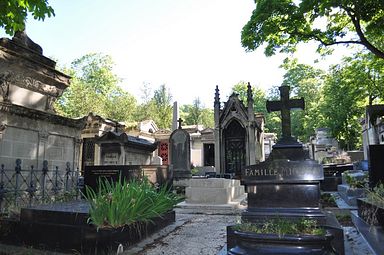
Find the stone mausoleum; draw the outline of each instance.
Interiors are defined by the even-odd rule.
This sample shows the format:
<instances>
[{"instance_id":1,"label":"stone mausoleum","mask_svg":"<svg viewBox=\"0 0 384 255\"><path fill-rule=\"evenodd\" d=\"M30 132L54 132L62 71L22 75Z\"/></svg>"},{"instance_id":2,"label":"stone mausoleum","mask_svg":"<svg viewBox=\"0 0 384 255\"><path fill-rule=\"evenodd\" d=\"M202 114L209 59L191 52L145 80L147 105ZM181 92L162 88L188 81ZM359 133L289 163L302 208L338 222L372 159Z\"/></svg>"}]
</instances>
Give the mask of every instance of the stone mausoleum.
<instances>
[{"instance_id":1,"label":"stone mausoleum","mask_svg":"<svg viewBox=\"0 0 384 255\"><path fill-rule=\"evenodd\" d=\"M68 161L71 169L78 168L80 144L81 146L80 134L85 122L85 119L71 119L56 115L53 109L53 104L69 85L70 77L56 70L54 61L43 56L42 48L31 40L24 32L17 32L12 39L0 38L0 163L9 169L14 167L16 159L21 159L23 169L29 169L32 164L37 169L41 169L43 160L47 160L50 169L57 166L64 170Z\"/></svg>"},{"instance_id":2,"label":"stone mausoleum","mask_svg":"<svg viewBox=\"0 0 384 255\"><path fill-rule=\"evenodd\" d=\"M237 94L232 94L222 109L220 102L218 85L216 88L214 106L214 114L215 126L214 130L215 142L215 168L217 173L224 174L230 174L236 177L241 177L241 169L248 165L252 165L264 160L264 134L263 132L264 118L263 114L256 114L253 107L254 101L250 84L248 82L247 97L247 106L242 102Z\"/></svg>"}]
</instances>

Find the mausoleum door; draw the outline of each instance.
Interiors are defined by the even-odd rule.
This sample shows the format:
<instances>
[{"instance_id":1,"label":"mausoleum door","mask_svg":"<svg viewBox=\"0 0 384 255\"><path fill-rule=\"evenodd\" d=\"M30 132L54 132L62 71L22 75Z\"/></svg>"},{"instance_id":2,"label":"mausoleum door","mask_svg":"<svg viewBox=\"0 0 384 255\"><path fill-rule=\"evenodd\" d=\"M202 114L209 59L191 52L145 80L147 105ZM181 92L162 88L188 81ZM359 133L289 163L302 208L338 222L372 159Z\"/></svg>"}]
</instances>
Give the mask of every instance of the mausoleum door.
<instances>
[{"instance_id":1,"label":"mausoleum door","mask_svg":"<svg viewBox=\"0 0 384 255\"><path fill-rule=\"evenodd\" d=\"M239 178L241 175L241 170L246 164L245 133L245 129L241 126L239 122L234 120L227 127L224 131L225 156L225 173L232 173Z\"/></svg>"},{"instance_id":2,"label":"mausoleum door","mask_svg":"<svg viewBox=\"0 0 384 255\"><path fill-rule=\"evenodd\" d=\"M95 138L84 138L83 141L82 160L82 166L81 171L84 171L86 165L87 166L92 166L94 165L95 157Z\"/></svg>"}]
</instances>

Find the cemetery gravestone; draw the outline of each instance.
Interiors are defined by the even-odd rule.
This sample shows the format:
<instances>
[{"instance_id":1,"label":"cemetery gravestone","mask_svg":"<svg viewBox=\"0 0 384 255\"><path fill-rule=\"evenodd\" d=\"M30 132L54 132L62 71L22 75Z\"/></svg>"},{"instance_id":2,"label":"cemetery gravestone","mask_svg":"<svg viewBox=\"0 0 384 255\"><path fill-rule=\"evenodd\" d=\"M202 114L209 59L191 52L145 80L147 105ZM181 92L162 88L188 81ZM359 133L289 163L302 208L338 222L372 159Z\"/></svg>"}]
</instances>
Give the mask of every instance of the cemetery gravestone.
<instances>
[{"instance_id":1,"label":"cemetery gravestone","mask_svg":"<svg viewBox=\"0 0 384 255\"><path fill-rule=\"evenodd\" d=\"M315 220L321 225L333 226L328 229L334 236L332 245L340 254L344 254L343 232L335 217L322 212L320 208L320 182L323 178L323 167L315 161L309 158L309 153L303 149L302 144L297 141L291 134L290 118L289 109L294 108L304 108L304 103L303 99L289 99L289 86L280 86L281 101L273 102L267 102L267 107L268 111L281 111L282 117L282 127L283 133L282 137L273 148L272 152L267 160L258 164L245 167L242 172L242 180L247 187L248 197L248 208L242 215L242 221L259 224L268 219L278 218L282 218L294 221L306 218ZM245 242L241 234L228 227L227 234L228 254L288 254L288 250L284 250L275 243L268 248L266 243L261 244L264 248L255 253L256 246L256 240L248 236ZM304 242L299 242L294 249L299 254L300 249L304 252L308 252L309 247L305 247ZM285 245L295 245L294 241L285 240Z\"/></svg>"},{"instance_id":2,"label":"cemetery gravestone","mask_svg":"<svg viewBox=\"0 0 384 255\"><path fill-rule=\"evenodd\" d=\"M370 187L374 187L378 184L380 183L384 183L384 144L378 144L376 145L369 145L368 156L369 154L369 179Z\"/></svg>"},{"instance_id":3,"label":"cemetery gravestone","mask_svg":"<svg viewBox=\"0 0 384 255\"><path fill-rule=\"evenodd\" d=\"M181 128L181 121L183 120L179 119L179 125L178 129L173 132L170 137L170 163L173 168L173 176L175 180L186 179L191 178L191 168L190 163L191 165L190 159L191 155L190 148L190 135L186 131Z\"/></svg>"}]
</instances>

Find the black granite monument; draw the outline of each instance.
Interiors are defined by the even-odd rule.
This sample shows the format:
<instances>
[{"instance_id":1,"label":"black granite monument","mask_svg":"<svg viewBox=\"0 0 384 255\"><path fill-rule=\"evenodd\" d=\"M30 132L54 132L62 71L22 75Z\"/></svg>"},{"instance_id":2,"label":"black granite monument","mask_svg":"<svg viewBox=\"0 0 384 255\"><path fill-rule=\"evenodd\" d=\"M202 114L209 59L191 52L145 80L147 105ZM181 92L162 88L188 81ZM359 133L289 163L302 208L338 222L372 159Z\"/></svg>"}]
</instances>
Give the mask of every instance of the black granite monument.
<instances>
[{"instance_id":1,"label":"black granite monument","mask_svg":"<svg viewBox=\"0 0 384 255\"><path fill-rule=\"evenodd\" d=\"M333 235L332 247L336 250L338 254L344 254L343 231L334 216L326 214L320 210L320 181L324 179L323 171L323 167L315 161L310 159L308 151L304 150L302 144L298 142L295 138L291 136L290 109L295 108L299 108L304 109L304 99L289 99L289 92L290 88L287 86L280 87L281 101L267 102L267 111L281 111L282 125L282 137L273 148L272 152L267 160L258 164L245 167L242 172L242 181L246 185L248 194L248 208L242 215L242 221L259 224L269 219L276 218L283 218L295 221L305 218L316 220L319 225L326 226L328 231ZM228 237L227 242L229 254L300 254L299 249L293 253L289 253L291 248L287 248L285 252L280 246L278 250L272 248L269 250L260 250L254 246L241 247L244 243L240 235L229 226L227 230ZM324 254L313 251L316 254Z\"/></svg>"}]
</instances>

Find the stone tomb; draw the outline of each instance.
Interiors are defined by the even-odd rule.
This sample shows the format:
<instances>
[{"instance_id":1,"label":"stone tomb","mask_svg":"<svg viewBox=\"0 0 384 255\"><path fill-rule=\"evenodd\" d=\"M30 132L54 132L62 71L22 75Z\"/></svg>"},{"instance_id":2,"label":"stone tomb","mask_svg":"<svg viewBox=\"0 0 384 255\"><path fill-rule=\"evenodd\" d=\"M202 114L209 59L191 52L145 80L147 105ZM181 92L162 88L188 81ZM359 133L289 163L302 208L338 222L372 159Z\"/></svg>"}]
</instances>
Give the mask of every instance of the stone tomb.
<instances>
[{"instance_id":1,"label":"stone tomb","mask_svg":"<svg viewBox=\"0 0 384 255\"><path fill-rule=\"evenodd\" d=\"M369 181L370 187L374 187L379 183L384 183L384 144L379 144L375 145L369 145L368 153L369 157Z\"/></svg>"},{"instance_id":2,"label":"stone tomb","mask_svg":"<svg viewBox=\"0 0 384 255\"><path fill-rule=\"evenodd\" d=\"M158 165L150 165L146 166L134 165L104 165L102 166L85 166L84 181L86 185L95 190L97 190L99 178L105 178L114 182L115 182L121 177L127 180L136 179L140 179L145 175L151 183L162 186L165 185L172 185L172 175L168 166Z\"/></svg>"},{"instance_id":3,"label":"stone tomb","mask_svg":"<svg viewBox=\"0 0 384 255\"><path fill-rule=\"evenodd\" d=\"M43 161L47 159L49 168L59 167L64 170L68 161L72 170L78 168L80 146L81 142L80 137L81 130L85 123L85 119L72 119L56 115L53 108L53 104L69 85L71 78L55 69L56 63L50 59L43 56L41 47L33 42L24 32L17 32L12 39L0 38L0 163L8 167L12 166L16 159L22 159L22 169L28 169L31 165L40 170L43 166Z\"/></svg>"},{"instance_id":4,"label":"stone tomb","mask_svg":"<svg viewBox=\"0 0 384 255\"><path fill-rule=\"evenodd\" d=\"M151 222L134 224L116 228L98 228L94 225L88 223L90 205L84 201L72 201L67 203L47 204L21 209L20 219L0 219L0 239L2 243L20 246L24 245L35 248L44 250L44 254L60 252L80 254L111 254L112 250L115 253L120 243L126 248L138 242L159 230L175 222L175 211L168 212L159 217L154 218Z\"/></svg>"},{"instance_id":5,"label":"stone tomb","mask_svg":"<svg viewBox=\"0 0 384 255\"><path fill-rule=\"evenodd\" d=\"M242 215L242 221L258 224L263 223L266 219L281 218L294 221L306 218L315 220L329 232L333 235L333 240L328 240L323 248L329 250L331 245L340 254L344 254L343 231L334 216L320 210L320 181L324 178L322 165L309 158L309 154L295 138L291 136L290 113L290 108L304 108L304 101L300 99L289 100L289 86L280 86L281 101L267 102L267 111L274 111L281 110L282 120L282 137L273 148L272 152L267 160L258 164L247 166L242 171L242 182L247 186L248 200L248 208ZM315 237L298 239L280 237L276 240L267 234L261 236L233 230L230 225L227 229L227 243L229 254L309 254L316 251L312 249L314 243L319 241Z\"/></svg>"},{"instance_id":6,"label":"stone tomb","mask_svg":"<svg viewBox=\"0 0 384 255\"><path fill-rule=\"evenodd\" d=\"M323 170L321 165L316 162L311 160L299 161L294 161L284 158L268 160L259 164L246 167L243 172L243 179L244 183L247 187L248 197L248 209L243 215L243 219L250 221L262 220L271 216L278 217L323 217L320 208L319 202L320 196L319 181L323 179Z\"/></svg>"},{"instance_id":7,"label":"stone tomb","mask_svg":"<svg viewBox=\"0 0 384 255\"><path fill-rule=\"evenodd\" d=\"M186 204L206 204L213 205L224 204L228 204L234 202L240 198L244 196L244 186L240 185L240 180L229 179L219 178L211 178L207 179L192 179L189 181L189 185L186 189Z\"/></svg>"}]
</instances>

